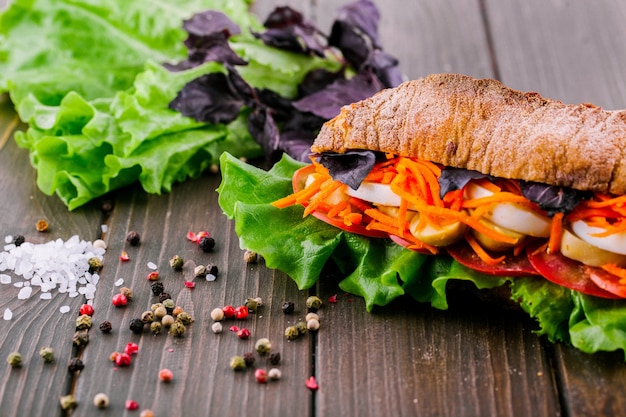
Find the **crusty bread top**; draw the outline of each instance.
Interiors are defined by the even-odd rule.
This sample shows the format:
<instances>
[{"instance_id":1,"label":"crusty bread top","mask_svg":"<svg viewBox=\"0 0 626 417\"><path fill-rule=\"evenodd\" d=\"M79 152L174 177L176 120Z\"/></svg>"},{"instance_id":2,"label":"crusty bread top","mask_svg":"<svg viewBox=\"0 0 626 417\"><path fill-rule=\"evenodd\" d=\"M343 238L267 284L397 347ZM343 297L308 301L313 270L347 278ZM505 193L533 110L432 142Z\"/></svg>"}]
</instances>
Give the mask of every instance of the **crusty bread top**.
<instances>
[{"instance_id":1,"label":"crusty bread top","mask_svg":"<svg viewBox=\"0 0 626 417\"><path fill-rule=\"evenodd\" d=\"M365 149L415 157L453 167L471 169L495 176L533 181L591 191L626 194L626 110L608 111L587 104L567 105L562 102L543 98L538 93L525 93L508 88L496 80L478 79L456 74L436 74L420 79L406 82L395 88L383 90L370 98L342 108L341 113L323 126L311 149L315 154L327 151L342 153L352 149Z\"/></svg>"}]
</instances>

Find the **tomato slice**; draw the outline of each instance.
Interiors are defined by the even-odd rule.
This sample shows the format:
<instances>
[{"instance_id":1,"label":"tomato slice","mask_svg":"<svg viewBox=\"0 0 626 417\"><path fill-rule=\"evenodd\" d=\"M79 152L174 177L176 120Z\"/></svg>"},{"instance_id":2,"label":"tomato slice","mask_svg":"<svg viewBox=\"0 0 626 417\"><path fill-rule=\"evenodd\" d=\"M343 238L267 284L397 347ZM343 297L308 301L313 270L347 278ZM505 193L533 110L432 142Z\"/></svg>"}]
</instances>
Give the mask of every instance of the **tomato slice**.
<instances>
[{"instance_id":1,"label":"tomato slice","mask_svg":"<svg viewBox=\"0 0 626 417\"><path fill-rule=\"evenodd\" d=\"M448 254L458 262L463 265L469 268L485 274L499 276L528 276L539 275L539 273L533 266L525 255L520 255L514 256L511 254L506 256L505 260L495 265L491 265L484 262L465 241L446 247Z\"/></svg>"},{"instance_id":2,"label":"tomato slice","mask_svg":"<svg viewBox=\"0 0 626 417\"><path fill-rule=\"evenodd\" d=\"M396 243L412 251L427 255L434 255L429 250L422 248L418 248L414 247L414 244L399 236L395 235L389 235L389 238Z\"/></svg>"},{"instance_id":3,"label":"tomato slice","mask_svg":"<svg viewBox=\"0 0 626 417\"><path fill-rule=\"evenodd\" d=\"M626 285L619 282L621 278L601 268L589 266L584 266L585 273L589 275L590 279L599 287L621 298L626 298Z\"/></svg>"},{"instance_id":4,"label":"tomato slice","mask_svg":"<svg viewBox=\"0 0 626 417\"><path fill-rule=\"evenodd\" d=\"M537 251L530 247L527 252L529 261L542 276L548 280L558 285L578 291L582 293L603 298L607 298L611 299L620 298L619 296L600 287L593 281L586 266L580 262L572 260L559 253L548 254L545 250Z\"/></svg>"},{"instance_id":5,"label":"tomato slice","mask_svg":"<svg viewBox=\"0 0 626 417\"><path fill-rule=\"evenodd\" d=\"M370 230L362 225L346 225L342 219L334 218L330 218L323 212L315 210L311 214L311 215L324 222L345 231L352 233L375 238L389 238L388 233L377 230ZM292 177L292 185L294 192L297 192L304 188L307 177L311 174L315 172L315 166L311 164L297 170ZM305 207L309 204L305 201L302 205Z\"/></svg>"}]
</instances>

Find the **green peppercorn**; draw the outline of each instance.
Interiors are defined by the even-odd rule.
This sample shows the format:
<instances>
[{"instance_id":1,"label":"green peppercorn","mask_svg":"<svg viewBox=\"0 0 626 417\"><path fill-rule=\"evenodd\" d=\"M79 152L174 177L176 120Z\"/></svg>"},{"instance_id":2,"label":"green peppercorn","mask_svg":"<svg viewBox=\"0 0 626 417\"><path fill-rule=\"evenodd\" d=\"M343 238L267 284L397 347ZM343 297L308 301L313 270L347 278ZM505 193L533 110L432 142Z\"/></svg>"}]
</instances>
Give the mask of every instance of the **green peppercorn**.
<instances>
[{"instance_id":1,"label":"green peppercorn","mask_svg":"<svg viewBox=\"0 0 626 417\"><path fill-rule=\"evenodd\" d=\"M42 347L39 352L40 357L42 357L45 363L50 363L54 362L54 349L50 347Z\"/></svg>"},{"instance_id":2,"label":"green peppercorn","mask_svg":"<svg viewBox=\"0 0 626 417\"><path fill-rule=\"evenodd\" d=\"M307 333L308 331L306 323L302 321L298 321L295 326L297 329L300 335L303 335Z\"/></svg>"},{"instance_id":3,"label":"green peppercorn","mask_svg":"<svg viewBox=\"0 0 626 417\"><path fill-rule=\"evenodd\" d=\"M10 366L15 367L20 367L22 364L23 360L22 355L18 352L13 352L9 354L7 358L7 362Z\"/></svg>"},{"instance_id":4,"label":"green peppercorn","mask_svg":"<svg viewBox=\"0 0 626 417\"><path fill-rule=\"evenodd\" d=\"M184 261L180 256L176 255L169 260L170 267L171 266L174 270L178 271L182 270L184 263Z\"/></svg>"},{"instance_id":5,"label":"green peppercorn","mask_svg":"<svg viewBox=\"0 0 626 417\"><path fill-rule=\"evenodd\" d=\"M129 328L133 333L138 334L142 333L143 331L144 325L145 323L140 318L136 318L131 320L129 324Z\"/></svg>"},{"instance_id":6,"label":"green peppercorn","mask_svg":"<svg viewBox=\"0 0 626 417\"><path fill-rule=\"evenodd\" d=\"M132 301L133 299L133 292L130 288L126 287L120 287L119 292L124 295L127 299L127 301Z\"/></svg>"},{"instance_id":7,"label":"green peppercorn","mask_svg":"<svg viewBox=\"0 0 626 417\"><path fill-rule=\"evenodd\" d=\"M173 323L174 325L175 320L172 315L167 314L161 318L161 324L165 327L170 327Z\"/></svg>"},{"instance_id":8,"label":"green peppercorn","mask_svg":"<svg viewBox=\"0 0 626 417\"><path fill-rule=\"evenodd\" d=\"M317 296L309 296L306 301L306 305L308 309L314 312L318 310L321 306L322 304L322 300Z\"/></svg>"},{"instance_id":9,"label":"green peppercorn","mask_svg":"<svg viewBox=\"0 0 626 417\"><path fill-rule=\"evenodd\" d=\"M77 347L82 347L86 346L89 342L89 334L86 332L81 331L77 331L74 335L72 339L73 345Z\"/></svg>"},{"instance_id":10,"label":"green peppercorn","mask_svg":"<svg viewBox=\"0 0 626 417\"><path fill-rule=\"evenodd\" d=\"M168 313L168 314L172 314L175 307L176 307L175 302L171 299L167 299L163 301L163 305L166 309Z\"/></svg>"},{"instance_id":11,"label":"green peppercorn","mask_svg":"<svg viewBox=\"0 0 626 417\"><path fill-rule=\"evenodd\" d=\"M62 410L66 411L71 410L77 407L78 403L73 395L72 396L71 394L60 397L60 403Z\"/></svg>"},{"instance_id":12,"label":"green peppercorn","mask_svg":"<svg viewBox=\"0 0 626 417\"><path fill-rule=\"evenodd\" d=\"M161 322L155 321L150 324L150 331L155 335L160 334L160 333L162 329L162 324L160 323Z\"/></svg>"},{"instance_id":13,"label":"green peppercorn","mask_svg":"<svg viewBox=\"0 0 626 417\"><path fill-rule=\"evenodd\" d=\"M151 323L154 321L155 315L153 311L144 311L141 316L141 320L146 324Z\"/></svg>"},{"instance_id":14,"label":"green peppercorn","mask_svg":"<svg viewBox=\"0 0 626 417\"><path fill-rule=\"evenodd\" d=\"M96 273L100 271L103 267L103 264L101 259L96 257L93 257L88 260L89 272L92 273Z\"/></svg>"},{"instance_id":15,"label":"green peppercorn","mask_svg":"<svg viewBox=\"0 0 626 417\"><path fill-rule=\"evenodd\" d=\"M244 304L247 309L251 312L256 312L258 307L258 302L253 298L248 298Z\"/></svg>"},{"instance_id":16,"label":"green peppercorn","mask_svg":"<svg viewBox=\"0 0 626 417\"><path fill-rule=\"evenodd\" d=\"M183 311L176 316L176 321L178 321L184 325L188 325L192 323L194 321L192 317L189 313Z\"/></svg>"},{"instance_id":17,"label":"green peppercorn","mask_svg":"<svg viewBox=\"0 0 626 417\"><path fill-rule=\"evenodd\" d=\"M289 340L295 340L300 334L297 327L295 326L290 326L285 329L285 337Z\"/></svg>"},{"instance_id":18,"label":"green peppercorn","mask_svg":"<svg viewBox=\"0 0 626 417\"><path fill-rule=\"evenodd\" d=\"M151 311L156 312L156 309L160 307L163 307L163 304L159 302L160 303L155 303L151 305Z\"/></svg>"},{"instance_id":19,"label":"green peppercorn","mask_svg":"<svg viewBox=\"0 0 626 417\"><path fill-rule=\"evenodd\" d=\"M230 364L230 368L236 371L240 371L246 369L246 364L244 358L240 356L233 356L231 359Z\"/></svg>"},{"instance_id":20,"label":"green peppercorn","mask_svg":"<svg viewBox=\"0 0 626 417\"><path fill-rule=\"evenodd\" d=\"M256 341L255 345L255 349L259 355L263 356L267 355L270 351L272 346L270 340L267 338L261 338Z\"/></svg>"},{"instance_id":21,"label":"green peppercorn","mask_svg":"<svg viewBox=\"0 0 626 417\"><path fill-rule=\"evenodd\" d=\"M76 330L86 330L91 328L92 326L92 321L91 316L87 315L88 314L84 314L79 316L76 320Z\"/></svg>"},{"instance_id":22,"label":"green peppercorn","mask_svg":"<svg viewBox=\"0 0 626 417\"><path fill-rule=\"evenodd\" d=\"M169 331L169 333L173 335L175 337L183 337L186 331L186 326L180 322L176 321L170 326Z\"/></svg>"},{"instance_id":23,"label":"green peppercorn","mask_svg":"<svg viewBox=\"0 0 626 417\"><path fill-rule=\"evenodd\" d=\"M161 319L161 321L163 317L167 315L167 309L162 305L161 305L154 310L154 314L157 319Z\"/></svg>"}]
</instances>

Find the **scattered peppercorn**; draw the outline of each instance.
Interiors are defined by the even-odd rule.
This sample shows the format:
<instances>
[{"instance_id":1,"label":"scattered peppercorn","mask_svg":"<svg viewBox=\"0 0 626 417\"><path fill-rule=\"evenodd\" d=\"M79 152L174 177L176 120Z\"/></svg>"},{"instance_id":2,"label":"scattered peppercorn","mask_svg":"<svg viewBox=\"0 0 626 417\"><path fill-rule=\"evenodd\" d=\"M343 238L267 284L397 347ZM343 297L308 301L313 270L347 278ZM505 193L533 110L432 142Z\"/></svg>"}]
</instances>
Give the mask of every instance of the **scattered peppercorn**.
<instances>
[{"instance_id":1,"label":"scattered peppercorn","mask_svg":"<svg viewBox=\"0 0 626 417\"><path fill-rule=\"evenodd\" d=\"M317 319L311 318L313 319L308 320L306 324L308 330L312 331L316 331L319 329L320 325L319 321Z\"/></svg>"},{"instance_id":2,"label":"scattered peppercorn","mask_svg":"<svg viewBox=\"0 0 626 417\"><path fill-rule=\"evenodd\" d=\"M160 307L163 307L162 303L155 303L153 304L152 304L150 309L152 310L150 311L156 312L156 309Z\"/></svg>"},{"instance_id":3,"label":"scattered peppercorn","mask_svg":"<svg viewBox=\"0 0 626 417\"><path fill-rule=\"evenodd\" d=\"M297 327L295 326L288 326L285 330L284 335L285 333L285 337L289 340L295 340L300 334Z\"/></svg>"},{"instance_id":4,"label":"scattered peppercorn","mask_svg":"<svg viewBox=\"0 0 626 417\"><path fill-rule=\"evenodd\" d=\"M225 318L230 319L235 317L235 309L233 306L229 305L227 305L222 308L224 315Z\"/></svg>"},{"instance_id":5,"label":"scattered peppercorn","mask_svg":"<svg viewBox=\"0 0 626 417\"><path fill-rule=\"evenodd\" d=\"M173 377L173 373L170 369L164 368L159 371L159 379L164 382L168 382L172 381Z\"/></svg>"},{"instance_id":6,"label":"scattered peppercorn","mask_svg":"<svg viewBox=\"0 0 626 417\"><path fill-rule=\"evenodd\" d=\"M162 325L160 322L156 321L155 321L150 324L150 331L155 335L160 334L160 333L162 329Z\"/></svg>"},{"instance_id":7,"label":"scattered peppercorn","mask_svg":"<svg viewBox=\"0 0 626 417\"><path fill-rule=\"evenodd\" d=\"M175 337L183 337L186 331L186 326L180 322L176 321L170 326L169 331L169 333L173 335Z\"/></svg>"},{"instance_id":8,"label":"scattered peppercorn","mask_svg":"<svg viewBox=\"0 0 626 417\"><path fill-rule=\"evenodd\" d=\"M128 301L125 295L120 293L116 294L112 297L112 304L116 307L121 307L126 306Z\"/></svg>"},{"instance_id":9,"label":"scattered peppercorn","mask_svg":"<svg viewBox=\"0 0 626 417\"><path fill-rule=\"evenodd\" d=\"M209 274L214 276L217 277L218 273L218 266L212 263L208 263L206 266L207 271L206 271L208 276Z\"/></svg>"},{"instance_id":10,"label":"scattered peppercorn","mask_svg":"<svg viewBox=\"0 0 626 417\"><path fill-rule=\"evenodd\" d=\"M310 376L305 383L306 387L313 391L317 390L319 387L319 386L314 376Z\"/></svg>"},{"instance_id":11,"label":"scattered peppercorn","mask_svg":"<svg viewBox=\"0 0 626 417\"><path fill-rule=\"evenodd\" d=\"M112 325L110 321L104 320L99 326L100 331L101 331L104 333L110 333L112 330Z\"/></svg>"},{"instance_id":12,"label":"scattered peppercorn","mask_svg":"<svg viewBox=\"0 0 626 417\"><path fill-rule=\"evenodd\" d=\"M97 257L93 257L88 260L89 273L95 273L99 272L103 267L103 264L101 259Z\"/></svg>"},{"instance_id":13,"label":"scattered peppercorn","mask_svg":"<svg viewBox=\"0 0 626 417\"><path fill-rule=\"evenodd\" d=\"M60 403L62 410L67 411L76 408L78 404L74 396L70 394L60 397Z\"/></svg>"},{"instance_id":14,"label":"scattered peppercorn","mask_svg":"<svg viewBox=\"0 0 626 417\"><path fill-rule=\"evenodd\" d=\"M244 361L247 367L251 367L254 363L256 359L254 353L252 352L246 352L243 356Z\"/></svg>"},{"instance_id":15,"label":"scattered peppercorn","mask_svg":"<svg viewBox=\"0 0 626 417\"><path fill-rule=\"evenodd\" d=\"M240 356L233 356L231 359L230 364L230 368L236 371L238 371L246 369L246 364L244 358Z\"/></svg>"},{"instance_id":16,"label":"scattered peppercorn","mask_svg":"<svg viewBox=\"0 0 626 417\"><path fill-rule=\"evenodd\" d=\"M154 417L154 413L153 411L149 409L146 409L141 411L139 417Z\"/></svg>"},{"instance_id":17,"label":"scattered peppercorn","mask_svg":"<svg viewBox=\"0 0 626 417\"><path fill-rule=\"evenodd\" d=\"M139 409L139 404L137 401L131 400L126 400L125 403L125 409L133 411Z\"/></svg>"},{"instance_id":18,"label":"scattered peppercorn","mask_svg":"<svg viewBox=\"0 0 626 417\"><path fill-rule=\"evenodd\" d=\"M158 299L160 303L162 303L166 300L171 299L171 295L167 292L162 292L158 295Z\"/></svg>"},{"instance_id":19,"label":"scattered peppercorn","mask_svg":"<svg viewBox=\"0 0 626 417\"><path fill-rule=\"evenodd\" d=\"M215 241L214 237L206 236L201 238L199 242L199 246L203 252L209 252L213 250L215 246Z\"/></svg>"},{"instance_id":20,"label":"scattered peppercorn","mask_svg":"<svg viewBox=\"0 0 626 417\"><path fill-rule=\"evenodd\" d=\"M170 298L169 299L165 299L162 303L166 310L167 310L168 314L172 314L174 309L176 306L174 301Z\"/></svg>"},{"instance_id":21,"label":"scattered peppercorn","mask_svg":"<svg viewBox=\"0 0 626 417\"><path fill-rule=\"evenodd\" d=\"M184 312L182 312L176 316L176 321L178 321L184 325L188 325L194 322L194 320L192 316L188 313L183 311Z\"/></svg>"},{"instance_id":22,"label":"scattered peppercorn","mask_svg":"<svg viewBox=\"0 0 626 417\"><path fill-rule=\"evenodd\" d=\"M295 310L295 305L293 302L289 301L285 301L282 305L282 310L284 314L292 314Z\"/></svg>"},{"instance_id":23,"label":"scattered peppercorn","mask_svg":"<svg viewBox=\"0 0 626 417\"><path fill-rule=\"evenodd\" d=\"M249 313L249 311L247 307L245 306L239 306L235 308L235 318L241 320L245 319L248 317Z\"/></svg>"},{"instance_id":24,"label":"scattered peppercorn","mask_svg":"<svg viewBox=\"0 0 626 417\"><path fill-rule=\"evenodd\" d=\"M175 320L172 315L166 314L161 319L161 323L164 327L168 328L172 325L174 324Z\"/></svg>"},{"instance_id":25,"label":"scattered peppercorn","mask_svg":"<svg viewBox=\"0 0 626 417\"><path fill-rule=\"evenodd\" d=\"M301 336L307 333L308 331L306 323L302 322L304 321L298 321L295 326Z\"/></svg>"},{"instance_id":26,"label":"scattered peppercorn","mask_svg":"<svg viewBox=\"0 0 626 417\"><path fill-rule=\"evenodd\" d=\"M74 372L81 371L83 370L85 366L83 362L80 358L76 357L70 359L68 366L68 372L72 373Z\"/></svg>"},{"instance_id":27,"label":"scattered peppercorn","mask_svg":"<svg viewBox=\"0 0 626 417\"><path fill-rule=\"evenodd\" d=\"M272 380L279 380L282 376L281 370L277 368L273 368L268 371L268 377Z\"/></svg>"},{"instance_id":28,"label":"scattered peppercorn","mask_svg":"<svg viewBox=\"0 0 626 417\"><path fill-rule=\"evenodd\" d=\"M184 311L181 306L176 306L172 312L172 314L175 318L176 317L180 314L184 312Z\"/></svg>"},{"instance_id":29,"label":"scattered peppercorn","mask_svg":"<svg viewBox=\"0 0 626 417\"><path fill-rule=\"evenodd\" d=\"M267 338L261 338L256 341L255 345L255 349L259 355L263 356L267 355L270 351L272 346L270 340Z\"/></svg>"},{"instance_id":30,"label":"scattered peppercorn","mask_svg":"<svg viewBox=\"0 0 626 417\"><path fill-rule=\"evenodd\" d=\"M92 316L94 312L94 309L92 305L88 304L82 304L79 310L79 314L84 315Z\"/></svg>"},{"instance_id":31,"label":"scattered peppercorn","mask_svg":"<svg viewBox=\"0 0 626 417\"><path fill-rule=\"evenodd\" d=\"M158 296L162 293L164 292L164 284L161 282L153 282L155 283L151 284L151 290L154 296Z\"/></svg>"},{"instance_id":32,"label":"scattered peppercorn","mask_svg":"<svg viewBox=\"0 0 626 417\"><path fill-rule=\"evenodd\" d=\"M255 297L254 299L257 303L257 307L261 307L263 305L262 298L260 297Z\"/></svg>"},{"instance_id":33,"label":"scattered peppercorn","mask_svg":"<svg viewBox=\"0 0 626 417\"><path fill-rule=\"evenodd\" d=\"M80 348L86 346L89 342L89 334L86 332L81 331L77 331L74 335L72 339L72 341L73 345Z\"/></svg>"},{"instance_id":34,"label":"scattered peppercorn","mask_svg":"<svg viewBox=\"0 0 626 417\"><path fill-rule=\"evenodd\" d=\"M159 279L160 275L158 271L152 271L148 273L146 279L150 281L156 281ZM159 294L154 294L157 295Z\"/></svg>"},{"instance_id":35,"label":"scattered peppercorn","mask_svg":"<svg viewBox=\"0 0 626 417\"><path fill-rule=\"evenodd\" d=\"M107 247L107 246L106 242L102 239L95 239L92 244L94 248L106 249Z\"/></svg>"},{"instance_id":36,"label":"scattered peppercorn","mask_svg":"<svg viewBox=\"0 0 626 417\"><path fill-rule=\"evenodd\" d=\"M126 237L126 241L132 246L136 246L139 245L140 241L140 235L135 231L129 231Z\"/></svg>"},{"instance_id":37,"label":"scattered peppercorn","mask_svg":"<svg viewBox=\"0 0 626 417\"><path fill-rule=\"evenodd\" d=\"M85 330L91 328L92 324L91 316L90 316L86 314L81 314L76 320L76 330Z\"/></svg>"},{"instance_id":38,"label":"scattered peppercorn","mask_svg":"<svg viewBox=\"0 0 626 417\"><path fill-rule=\"evenodd\" d=\"M255 372L255 378L258 383L266 383L268 378L267 372L263 369L256 369Z\"/></svg>"},{"instance_id":39,"label":"scattered peppercorn","mask_svg":"<svg viewBox=\"0 0 626 417\"><path fill-rule=\"evenodd\" d=\"M93 402L96 407L100 409L104 409L108 407L109 403L109 398L106 394L102 393L99 393L94 396Z\"/></svg>"},{"instance_id":40,"label":"scattered peppercorn","mask_svg":"<svg viewBox=\"0 0 626 417\"><path fill-rule=\"evenodd\" d=\"M15 246L19 246L25 242L25 237L22 235L17 235L13 240L13 242L12 242Z\"/></svg>"},{"instance_id":41,"label":"scattered peppercorn","mask_svg":"<svg viewBox=\"0 0 626 417\"><path fill-rule=\"evenodd\" d=\"M39 232L44 232L48 230L49 226L48 222L44 219L40 219L42 220L37 221L35 225L36 230Z\"/></svg>"},{"instance_id":42,"label":"scattered peppercorn","mask_svg":"<svg viewBox=\"0 0 626 417\"><path fill-rule=\"evenodd\" d=\"M12 352L8 355L7 360L7 362L10 366L15 367L20 367L22 364L23 360L22 355L18 352Z\"/></svg>"},{"instance_id":43,"label":"scattered peppercorn","mask_svg":"<svg viewBox=\"0 0 626 417\"><path fill-rule=\"evenodd\" d=\"M184 286L191 289L195 288L196 285L195 282L191 281L184 281Z\"/></svg>"},{"instance_id":44,"label":"scattered peppercorn","mask_svg":"<svg viewBox=\"0 0 626 417\"><path fill-rule=\"evenodd\" d=\"M116 362L118 357L120 354L120 352L115 351L111 353L109 357L110 361L115 362Z\"/></svg>"},{"instance_id":45,"label":"scattered peppercorn","mask_svg":"<svg viewBox=\"0 0 626 417\"><path fill-rule=\"evenodd\" d=\"M256 312L258 307L258 303L256 299L254 298L248 298L244 304L247 309L251 312Z\"/></svg>"},{"instance_id":46,"label":"scattered peppercorn","mask_svg":"<svg viewBox=\"0 0 626 417\"><path fill-rule=\"evenodd\" d=\"M142 333L143 332L144 324L145 324L142 319L138 318L134 318L133 320L132 318L129 324L129 328L133 333L138 334Z\"/></svg>"},{"instance_id":47,"label":"scattered peppercorn","mask_svg":"<svg viewBox=\"0 0 626 417\"><path fill-rule=\"evenodd\" d=\"M125 346L124 352L130 355L136 354L139 350L139 346L136 343L130 342Z\"/></svg>"},{"instance_id":48,"label":"scattered peppercorn","mask_svg":"<svg viewBox=\"0 0 626 417\"><path fill-rule=\"evenodd\" d=\"M130 355L124 352L125 353L117 353L117 354L114 361L117 366L122 367L129 366L131 363L132 359Z\"/></svg>"},{"instance_id":49,"label":"scattered peppercorn","mask_svg":"<svg viewBox=\"0 0 626 417\"><path fill-rule=\"evenodd\" d=\"M248 250L246 250L243 257L245 262L248 263L256 263L258 258L258 256L256 252Z\"/></svg>"},{"instance_id":50,"label":"scattered peppercorn","mask_svg":"<svg viewBox=\"0 0 626 417\"><path fill-rule=\"evenodd\" d=\"M206 266L202 265L199 265L194 268L194 276L200 278L202 278L206 276L207 272Z\"/></svg>"},{"instance_id":51,"label":"scattered peppercorn","mask_svg":"<svg viewBox=\"0 0 626 417\"><path fill-rule=\"evenodd\" d=\"M171 266L174 270L178 271L182 270L184 263L184 261L180 256L176 255L169 260L170 267Z\"/></svg>"},{"instance_id":52,"label":"scattered peppercorn","mask_svg":"<svg viewBox=\"0 0 626 417\"><path fill-rule=\"evenodd\" d=\"M120 287L119 290L120 294L123 294L129 302L133 300L133 292L130 288L126 287Z\"/></svg>"},{"instance_id":53,"label":"scattered peppercorn","mask_svg":"<svg viewBox=\"0 0 626 417\"><path fill-rule=\"evenodd\" d=\"M312 319L315 319L319 321L319 317L316 313L310 312L305 316L305 321L307 322Z\"/></svg>"},{"instance_id":54,"label":"scattered peppercorn","mask_svg":"<svg viewBox=\"0 0 626 417\"><path fill-rule=\"evenodd\" d=\"M223 327L221 323L220 322L216 322L212 324L211 329L213 333L220 333L223 331Z\"/></svg>"},{"instance_id":55,"label":"scattered peppercorn","mask_svg":"<svg viewBox=\"0 0 626 417\"><path fill-rule=\"evenodd\" d=\"M129 255L126 251L122 251L120 254L119 259L124 262L131 260Z\"/></svg>"},{"instance_id":56,"label":"scattered peppercorn","mask_svg":"<svg viewBox=\"0 0 626 417\"><path fill-rule=\"evenodd\" d=\"M271 352L269 356L269 363L276 366L276 365L280 364L281 359L281 355L280 352Z\"/></svg>"},{"instance_id":57,"label":"scattered peppercorn","mask_svg":"<svg viewBox=\"0 0 626 417\"><path fill-rule=\"evenodd\" d=\"M237 332L237 336L241 339L247 339L250 337L251 333L248 329L244 328L243 328L238 331Z\"/></svg>"},{"instance_id":58,"label":"scattered peppercorn","mask_svg":"<svg viewBox=\"0 0 626 417\"><path fill-rule=\"evenodd\" d=\"M40 357L42 357L45 363L50 363L54 362L54 349L50 347L42 347L39 352Z\"/></svg>"},{"instance_id":59,"label":"scattered peppercorn","mask_svg":"<svg viewBox=\"0 0 626 417\"><path fill-rule=\"evenodd\" d=\"M155 315L153 311L149 310L148 311L144 311L141 316L141 320L146 324L152 323L154 321Z\"/></svg>"},{"instance_id":60,"label":"scattered peppercorn","mask_svg":"<svg viewBox=\"0 0 626 417\"><path fill-rule=\"evenodd\" d=\"M157 319L163 319L163 317L167 315L167 310L163 305L159 305L154 311L154 314Z\"/></svg>"},{"instance_id":61,"label":"scattered peppercorn","mask_svg":"<svg viewBox=\"0 0 626 417\"><path fill-rule=\"evenodd\" d=\"M310 311L315 312L320 308L322 304L322 300L317 296L311 296L307 298L306 302L306 306Z\"/></svg>"}]
</instances>

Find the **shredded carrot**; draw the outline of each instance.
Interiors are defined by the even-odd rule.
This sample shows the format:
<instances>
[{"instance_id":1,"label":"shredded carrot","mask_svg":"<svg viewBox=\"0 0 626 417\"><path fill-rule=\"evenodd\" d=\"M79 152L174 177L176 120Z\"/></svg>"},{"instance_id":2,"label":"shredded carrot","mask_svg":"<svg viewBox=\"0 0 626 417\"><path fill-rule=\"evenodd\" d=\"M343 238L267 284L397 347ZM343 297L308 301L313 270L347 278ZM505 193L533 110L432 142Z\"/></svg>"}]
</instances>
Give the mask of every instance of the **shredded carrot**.
<instances>
[{"instance_id":1,"label":"shredded carrot","mask_svg":"<svg viewBox=\"0 0 626 417\"><path fill-rule=\"evenodd\" d=\"M318 177L307 187L295 193L282 198L273 202L272 205L278 208L284 208L296 204L300 204L305 201L307 201L314 195L319 191L321 185L328 180L328 178Z\"/></svg>"},{"instance_id":2,"label":"shredded carrot","mask_svg":"<svg viewBox=\"0 0 626 417\"><path fill-rule=\"evenodd\" d=\"M467 242L468 242L470 246L479 257L482 261L490 265L496 265L506 259L505 255L495 258L491 257L482 247L479 243L470 233L466 233L465 238Z\"/></svg>"},{"instance_id":3,"label":"shredded carrot","mask_svg":"<svg viewBox=\"0 0 626 417\"><path fill-rule=\"evenodd\" d=\"M361 213L350 213L344 217L344 224L346 224L346 226L358 225L362 223L363 217Z\"/></svg>"},{"instance_id":4,"label":"shredded carrot","mask_svg":"<svg viewBox=\"0 0 626 417\"><path fill-rule=\"evenodd\" d=\"M502 203L513 203L520 204L525 206L532 207L532 203L524 197L520 195L516 195L508 192L499 192L490 196L473 199L468 199L463 201L463 208L476 208L480 206L486 205L490 205Z\"/></svg>"},{"instance_id":5,"label":"shredded carrot","mask_svg":"<svg viewBox=\"0 0 626 417\"><path fill-rule=\"evenodd\" d=\"M334 205L328 212L328 217L335 217L349 206L349 201L347 200L342 200L342 201Z\"/></svg>"},{"instance_id":6,"label":"shredded carrot","mask_svg":"<svg viewBox=\"0 0 626 417\"><path fill-rule=\"evenodd\" d=\"M318 205L323 202L327 198L336 190L344 185L337 181L332 180L328 180L322 184L319 191L315 196L310 199L309 203L304 212L304 216L306 216L315 210Z\"/></svg>"},{"instance_id":7,"label":"shredded carrot","mask_svg":"<svg viewBox=\"0 0 626 417\"><path fill-rule=\"evenodd\" d=\"M560 212L555 214L552 218L550 232L550 236L548 242L548 253L556 253L560 251L560 247L563 231L563 221L564 213Z\"/></svg>"}]
</instances>

